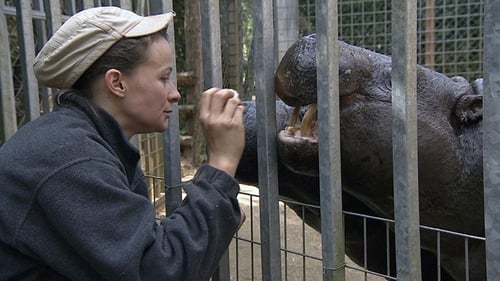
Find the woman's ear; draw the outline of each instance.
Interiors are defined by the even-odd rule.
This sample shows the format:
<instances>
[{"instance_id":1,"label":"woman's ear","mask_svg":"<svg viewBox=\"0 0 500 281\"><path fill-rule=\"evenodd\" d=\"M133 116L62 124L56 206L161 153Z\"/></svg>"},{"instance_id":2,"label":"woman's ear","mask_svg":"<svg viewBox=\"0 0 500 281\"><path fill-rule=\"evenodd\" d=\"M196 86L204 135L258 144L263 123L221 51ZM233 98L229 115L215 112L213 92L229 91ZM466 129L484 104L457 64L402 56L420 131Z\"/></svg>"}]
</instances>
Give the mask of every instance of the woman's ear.
<instances>
[{"instance_id":1,"label":"woman's ear","mask_svg":"<svg viewBox=\"0 0 500 281\"><path fill-rule=\"evenodd\" d=\"M119 97L124 97L126 89L124 84L123 81L123 75L120 70L114 69L110 69L106 71L105 76L105 82L106 86L110 93L111 93Z\"/></svg>"}]
</instances>

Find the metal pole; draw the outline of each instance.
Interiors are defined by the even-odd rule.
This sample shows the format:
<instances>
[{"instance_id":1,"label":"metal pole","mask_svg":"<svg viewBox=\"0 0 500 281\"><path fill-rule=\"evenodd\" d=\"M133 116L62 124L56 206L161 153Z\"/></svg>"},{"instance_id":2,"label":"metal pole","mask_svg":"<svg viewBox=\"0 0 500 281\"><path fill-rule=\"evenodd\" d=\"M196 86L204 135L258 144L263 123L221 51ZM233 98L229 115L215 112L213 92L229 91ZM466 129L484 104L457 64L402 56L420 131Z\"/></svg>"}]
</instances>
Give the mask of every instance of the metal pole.
<instances>
[{"instance_id":1,"label":"metal pole","mask_svg":"<svg viewBox=\"0 0 500 281\"><path fill-rule=\"evenodd\" d=\"M393 130L392 134L393 146L393 167L396 248L397 279L404 281L416 281L421 280L420 240L419 225L418 171L417 142L417 110L416 81L417 77L416 68L416 40L417 0L399 1L401 0L392 0L392 94Z\"/></svg>"},{"instance_id":2,"label":"metal pole","mask_svg":"<svg viewBox=\"0 0 500 281\"><path fill-rule=\"evenodd\" d=\"M318 111L318 120L328 121L319 126L319 154L321 225L323 266L323 280L345 280L345 249L342 207L342 192L341 177L340 144L339 97L338 56L339 52L338 35L338 5L336 0L316 1L316 11L317 49L316 53L317 69Z\"/></svg>"},{"instance_id":3,"label":"metal pole","mask_svg":"<svg viewBox=\"0 0 500 281\"><path fill-rule=\"evenodd\" d=\"M258 170L259 186L260 226L262 245L261 251L262 263L262 281L269 281L281 280L280 232L279 213L279 207L278 202L279 198L278 187L276 138L276 100L274 93L275 49L273 15L273 9L274 1L262 0L254 0L254 46L256 51L254 58L256 93L257 140L258 146Z\"/></svg>"},{"instance_id":4,"label":"metal pole","mask_svg":"<svg viewBox=\"0 0 500 281\"><path fill-rule=\"evenodd\" d=\"M205 89L212 87L223 88L222 75L222 67L220 19L220 6L218 0L202 0L200 8L201 12L201 26L203 66L204 85ZM230 281L229 252L226 251L219 264L217 271L212 279L215 281Z\"/></svg>"},{"instance_id":5,"label":"metal pole","mask_svg":"<svg viewBox=\"0 0 500 281\"><path fill-rule=\"evenodd\" d=\"M500 2L493 0L486 0L484 4L484 86L483 90L484 100L483 139L484 145L483 150L484 172L484 202L486 250L486 267L488 280L498 280L500 273L500 210L499 206L500 198L500 124L500 51L500 19L498 16L500 12Z\"/></svg>"},{"instance_id":6,"label":"metal pole","mask_svg":"<svg viewBox=\"0 0 500 281\"><path fill-rule=\"evenodd\" d=\"M298 40L299 36L299 0L276 0L275 13L275 19L274 24L277 31L276 46L277 62L279 62L286 52L290 46Z\"/></svg>"},{"instance_id":7,"label":"metal pole","mask_svg":"<svg viewBox=\"0 0 500 281\"><path fill-rule=\"evenodd\" d=\"M180 151L179 128L179 121L178 106L176 102L173 107L173 111L169 119L169 127L167 131L163 133L164 174L166 190L165 191L165 197L166 211L167 215L171 214L180 204L182 200L181 179L181 165L180 161L181 155ZM159 6L152 6L151 9L150 14L157 14L167 12L172 10L172 0L169 0ZM174 24L172 20L167 30L167 34L175 58L175 47ZM172 82L177 86L176 71L176 65L174 59L173 63ZM160 4L159 0L156 4Z\"/></svg>"},{"instance_id":8,"label":"metal pole","mask_svg":"<svg viewBox=\"0 0 500 281\"><path fill-rule=\"evenodd\" d=\"M11 60L9 36L6 17L4 12L5 0L0 0L0 79L0 107L1 111L0 116L0 145L1 145L16 132L17 128L15 102L14 89Z\"/></svg>"},{"instance_id":9,"label":"metal pole","mask_svg":"<svg viewBox=\"0 0 500 281\"><path fill-rule=\"evenodd\" d=\"M26 121L30 121L36 119L40 114L40 107L38 89L38 83L33 70L33 63L35 56L35 51L34 42L32 37L33 33L33 22L32 9L30 1L15 1L17 13L17 23L20 48L21 54L22 76L22 83L24 96Z\"/></svg>"}]
</instances>

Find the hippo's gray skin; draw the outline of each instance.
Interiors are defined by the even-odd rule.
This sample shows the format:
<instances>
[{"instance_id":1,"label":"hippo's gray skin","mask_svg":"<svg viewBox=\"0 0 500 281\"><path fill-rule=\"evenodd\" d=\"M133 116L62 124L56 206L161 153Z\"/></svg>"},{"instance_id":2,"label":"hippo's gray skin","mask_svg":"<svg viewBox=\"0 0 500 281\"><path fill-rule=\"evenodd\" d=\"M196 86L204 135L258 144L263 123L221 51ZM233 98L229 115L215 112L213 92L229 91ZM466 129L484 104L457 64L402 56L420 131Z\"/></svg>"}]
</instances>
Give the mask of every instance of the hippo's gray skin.
<instances>
[{"instance_id":1,"label":"hippo's gray skin","mask_svg":"<svg viewBox=\"0 0 500 281\"><path fill-rule=\"evenodd\" d=\"M419 189L420 195L420 224L484 237L482 158L482 79L477 80L470 84L462 77L451 78L429 69L419 66L417 73ZM339 42L341 164L342 169L343 209L388 218L393 218L392 145L391 70L391 58L354 46ZM279 195L319 206L318 148L314 127L309 137L294 138L286 129L278 134L279 177ZM276 93L287 105L296 106L316 102L315 35L310 35L303 38L290 48L282 60L276 74ZM247 101L245 117L247 143L236 177L242 182L257 184L257 157L255 105ZM464 240L441 234L441 266L442 280L465 280ZM372 271L387 273L385 224L371 222L368 226L368 266ZM345 216L346 252L355 262L363 264L363 235L361 221ZM423 280L436 280L436 233L422 230L421 235ZM469 239L469 280L486 280L484 252L484 242ZM293 109L279 101L277 105L277 126L279 130L286 127ZM317 210L307 210L305 221L320 232L320 219ZM391 247L391 273L394 277L394 251Z\"/></svg>"}]
</instances>

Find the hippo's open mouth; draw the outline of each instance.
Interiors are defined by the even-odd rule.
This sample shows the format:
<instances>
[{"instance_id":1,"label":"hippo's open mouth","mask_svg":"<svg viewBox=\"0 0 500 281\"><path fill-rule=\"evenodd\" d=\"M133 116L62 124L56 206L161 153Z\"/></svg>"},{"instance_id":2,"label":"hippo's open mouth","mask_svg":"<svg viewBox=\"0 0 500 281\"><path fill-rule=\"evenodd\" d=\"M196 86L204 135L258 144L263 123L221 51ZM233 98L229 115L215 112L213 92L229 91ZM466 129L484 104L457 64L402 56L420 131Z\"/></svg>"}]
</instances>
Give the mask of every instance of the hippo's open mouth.
<instances>
[{"instance_id":1,"label":"hippo's open mouth","mask_svg":"<svg viewBox=\"0 0 500 281\"><path fill-rule=\"evenodd\" d=\"M317 117L317 104L313 103L307 110L303 115L302 120L299 117L301 110L300 106L295 107L290 119L289 124L280 134L283 138L287 138L288 142L295 140L299 142L302 141L306 141L316 143L318 142Z\"/></svg>"},{"instance_id":2,"label":"hippo's open mouth","mask_svg":"<svg viewBox=\"0 0 500 281\"><path fill-rule=\"evenodd\" d=\"M312 103L306 110L306 106L299 106L295 107L289 121L288 125L278 133L278 153L281 163L285 165L290 170L303 175L317 176L319 172L318 165L318 131L317 108L317 103Z\"/></svg>"}]
</instances>

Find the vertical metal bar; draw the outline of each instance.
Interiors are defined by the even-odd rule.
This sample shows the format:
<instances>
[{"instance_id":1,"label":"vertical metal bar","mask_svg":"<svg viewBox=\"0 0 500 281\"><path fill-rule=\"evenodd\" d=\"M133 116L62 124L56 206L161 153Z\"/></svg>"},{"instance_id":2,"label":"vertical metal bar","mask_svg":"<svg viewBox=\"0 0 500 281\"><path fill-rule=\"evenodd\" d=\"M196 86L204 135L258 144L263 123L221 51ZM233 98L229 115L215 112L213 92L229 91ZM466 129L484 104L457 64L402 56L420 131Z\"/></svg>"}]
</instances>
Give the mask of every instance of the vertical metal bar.
<instances>
[{"instance_id":1,"label":"vertical metal bar","mask_svg":"<svg viewBox=\"0 0 500 281\"><path fill-rule=\"evenodd\" d=\"M437 279L438 277L437 281L441 281L441 232L438 231L437 234Z\"/></svg>"},{"instance_id":2,"label":"vertical metal bar","mask_svg":"<svg viewBox=\"0 0 500 281\"><path fill-rule=\"evenodd\" d=\"M387 262L386 274L389 276L391 273L391 253L390 249L391 245L390 240L390 227L389 222L387 222L385 223L386 227L386 246L387 244L386 253L386 264Z\"/></svg>"},{"instance_id":3,"label":"vertical metal bar","mask_svg":"<svg viewBox=\"0 0 500 281\"><path fill-rule=\"evenodd\" d=\"M221 44L220 17L220 8L218 0L201 0L201 12L201 29L202 41L204 45L202 53L203 57L203 70L204 84L205 88L216 87L220 88L223 86L222 79ZM217 271L212 279L215 281L219 281L230 280L229 252L226 251L219 264Z\"/></svg>"},{"instance_id":4,"label":"vertical metal bar","mask_svg":"<svg viewBox=\"0 0 500 281\"><path fill-rule=\"evenodd\" d=\"M464 249L465 255L464 259L465 271L465 275L466 281L469 281L469 245L469 241L467 237L466 237L464 241Z\"/></svg>"},{"instance_id":5,"label":"vertical metal bar","mask_svg":"<svg viewBox=\"0 0 500 281\"><path fill-rule=\"evenodd\" d=\"M62 22L61 6L59 1L56 1L44 0L45 16L47 35L49 39L57 29L61 26Z\"/></svg>"},{"instance_id":6,"label":"vertical metal bar","mask_svg":"<svg viewBox=\"0 0 500 281\"><path fill-rule=\"evenodd\" d=\"M164 174L166 190L165 191L165 197L166 211L167 215L171 214L180 204L182 200L182 191L179 187L181 183L181 165L180 161L181 155L180 151L179 128L179 122L178 105L174 104L172 113L169 119L169 127L167 131L163 133ZM158 14L172 10L172 0L162 2L158 1L159 5L151 8L150 14ZM174 25L173 20L169 25L167 32L170 44L175 57L175 46ZM177 86L177 81L176 77L177 71L175 62L175 58L173 62L172 82Z\"/></svg>"},{"instance_id":7,"label":"vertical metal bar","mask_svg":"<svg viewBox=\"0 0 500 281\"><path fill-rule=\"evenodd\" d=\"M63 1L64 9L64 11L67 13L65 14L70 16L75 14L76 12L76 7L75 0L70 0L72 1Z\"/></svg>"},{"instance_id":8,"label":"vertical metal bar","mask_svg":"<svg viewBox=\"0 0 500 281\"><path fill-rule=\"evenodd\" d=\"M339 94L338 61L339 46L338 41L338 0L322 0L316 2L316 14L317 48L316 54L317 68L318 110L318 119L323 121L324 126L319 126L319 156L321 223L323 267L323 280L345 280L345 253L344 230L342 216L342 196L340 154Z\"/></svg>"},{"instance_id":9,"label":"vertical metal bar","mask_svg":"<svg viewBox=\"0 0 500 281\"><path fill-rule=\"evenodd\" d=\"M368 256L367 256L369 249L368 250L367 239L367 218L365 217L363 217L363 267L366 271L368 268ZM364 275L364 279L367 280L367 273L365 270Z\"/></svg>"},{"instance_id":10,"label":"vertical metal bar","mask_svg":"<svg viewBox=\"0 0 500 281\"><path fill-rule=\"evenodd\" d=\"M221 47L221 39L219 15L220 14L219 7L219 0L202 0L200 8L202 12L201 15L201 27L202 42L204 43L202 56L203 54L204 84L205 88L212 87L222 87L222 76Z\"/></svg>"},{"instance_id":11,"label":"vertical metal bar","mask_svg":"<svg viewBox=\"0 0 500 281\"><path fill-rule=\"evenodd\" d=\"M283 241L283 245L284 249L288 249L288 242L287 235L288 237L287 217L287 208L284 208L283 219L283 237L284 237ZM285 281L289 280L288 279L288 252L285 251L283 254L284 264L282 265L284 274L285 274ZM301 209L301 214L302 222L304 223L305 216L304 215L304 208ZM304 234L304 225L302 225L302 230ZM306 280L305 277L304 280Z\"/></svg>"},{"instance_id":12,"label":"vertical metal bar","mask_svg":"<svg viewBox=\"0 0 500 281\"><path fill-rule=\"evenodd\" d=\"M393 130L392 134L393 146L394 201L395 215L396 253L397 275L398 280L407 281L416 281L421 279L420 240L419 223L418 172L417 141L417 111L416 82L417 77L416 68L416 35L417 1L413 0L404 1L392 0L392 94Z\"/></svg>"},{"instance_id":13,"label":"vertical metal bar","mask_svg":"<svg viewBox=\"0 0 500 281\"><path fill-rule=\"evenodd\" d=\"M46 35L49 39L62 24L62 16L61 5L60 1L43 0L43 3L45 15L45 23ZM46 96L50 97L54 96L58 90L51 88L40 89L41 92L46 90ZM49 110L53 110L53 99L48 98L49 106Z\"/></svg>"},{"instance_id":14,"label":"vertical metal bar","mask_svg":"<svg viewBox=\"0 0 500 281\"><path fill-rule=\"evenodd\" d=\"M277 31L277 43L275 47L277 55L277 62L279 62L288 49L292 44L296 42L299 36L299 0L276 0L275 13L274 12L275 18L274 22L275 24L275 28Z\"/></svg>"},{"instance_id":15,"label":"vertical metal bar","mask_svg":"<svg viewBox=\"0 0 500 281\"><path fill-rule=\"evenodd\" d=\"M13 135L17 129L15 102L12 68L11 61L9 34L6 17L4 12L5 0L0 0L0 79L0 107L1 111L0 118L0 145Z\"/></svg>"},{"instance_id":16,"label":"vertical metal bar","mask_svg":"<svg viewBox=\"0 0 500 281\"><path fill-rule=\"evenodd\" d=\"M483 90L484 100L483 136L484 186L484 202L486 250L486 264L488 281L497 279L500 274L500 209L498 206L500 199L500 93L500 19L498 15L500 14L500 2L493 0L485 0L484 7L484 86Z\"/></svg>"},{"instance_id":17,"label":"vertical metal bar","mask_svg":"<svg viewBox=\"0 0 500 281\"><path fill-rule=\"evenodd\" d=\"M40 19L33 19L33 32L34 30L33 36L36 41L35 46L36 53L42 48L44 44L47 40L47 34L46 30L48 26L46 24L44 25ZM52 106L51 105L51 89L44 87L39 87L39 99L41 111L42 114L50 111ZM42 0L36 0L32 2L32 7L35 12L43 12L43 5ZM44 17L47 18L47 14L44 14Z\"/></svg>"},{"instance_id":18,"label":"vertical metal bar","mask_svg":"<svg viewBox=\"0 0 500 281\"><path fill-rule=\"evenodd\" d=\"M280 237L278 180L277 167L276 132L276 114L274 90L275 50L273 12L274 1L264 0L254 0L253 4L254 18L254 46L256 51L254 55L254 64L256 103L258 154L258 172L260 196L260 220L262 247L261 251L262 261L262 281L268 281L281 280L281 274Z\"/></svg>"},{"instance_id":19,"label":"vertical metal bar","mask_svg":"<svg viewBox=\"0 0 500 281\"><path fill-rule=\"evenodd\" d=\"M33 35L32 16L32 9L30 1L15 1L17 18L18 35L20 47L21 57L22 82L25 106L26 121L35 120L40 114L40 108L38 90L38 84L33 71L33 63L35 56L35 51Z\"/></svg>"},{"instance_id":20,"label":"vertical metal bar","mask_svg":"<svg viewBox=\"0 0 500 281\"><path fill-rule=\"evenodd\" d=\"M88 9L94 7L94 1L92 0L84 0L82 1L83 7L83 9Z\"/></svg>"},{"instance_id":21,"label":"vertical metal bar","mask_svg":"<svg viewBox=\"0 0 500 281\"><path fill-rule=\"evenodd\" d=\"M132 4L132 0L120 0L119 3L120 7L124 9L132 11L133 7Z\"/></svg>"}]
</instances>

